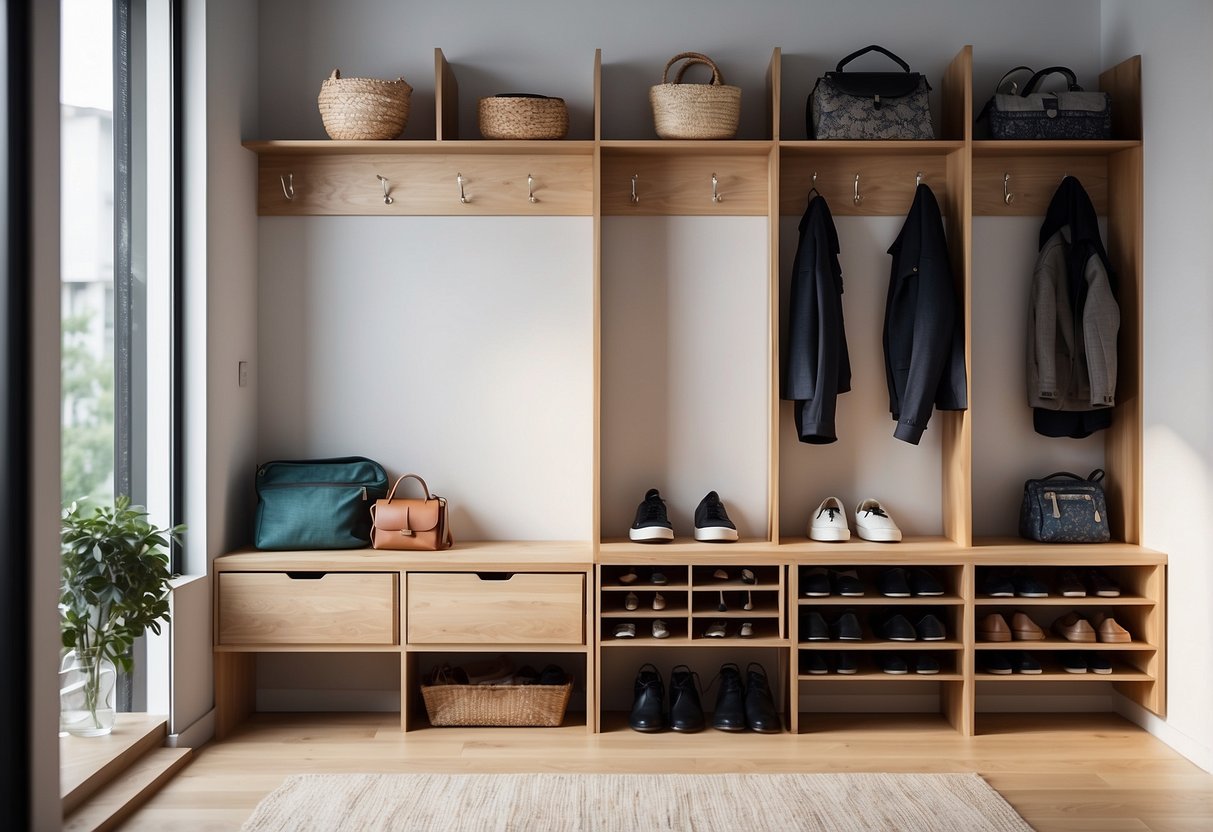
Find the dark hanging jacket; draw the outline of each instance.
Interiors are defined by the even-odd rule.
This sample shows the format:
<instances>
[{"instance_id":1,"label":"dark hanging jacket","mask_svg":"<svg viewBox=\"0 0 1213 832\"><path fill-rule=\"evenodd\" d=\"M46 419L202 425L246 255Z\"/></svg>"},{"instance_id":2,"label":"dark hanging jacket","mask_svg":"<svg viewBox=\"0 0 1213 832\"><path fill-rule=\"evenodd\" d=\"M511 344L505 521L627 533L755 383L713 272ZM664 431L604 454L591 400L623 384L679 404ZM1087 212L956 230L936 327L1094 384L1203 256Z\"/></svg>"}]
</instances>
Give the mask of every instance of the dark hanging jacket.
<instances>
[{"instance_id":1,"label":"dark hanging jacket","mask_svg":"<svg viewBox=\"0 0 1213 832\"><path fill-rule=\"evenodd\" d=\"M837 441L835 419L837 394L849 391L851 374L843 320L842 297L843 290L837 233L826 200L819 195L813 195L799 225L799 241L791 277L788 330L782 397L793 401L797 435L802 443L827 444Z\"/></svg>"},{"instance_id":2,"label":"dark hanging jacket","mask_svg":"<svg viewBox=\"0 0 1213 832\"><path fill-rule=\"evenodd\" d=\"M1034 270L1028 327L1028 399L1034 410L1034 429L1045 436L1082 438L1111 425L1117 377L1117 340L1120 321L1111 266L1100 236L1096 211L1077 178L1066 176L1054 194L1040 232L1038 259Z\"/></svg>"},{"instance_id":3,"label":"dark hanging jacket","mask_svg":"<svg viewBox=\"0 0 1213 832\"><path fill-rule=\"evenodd\" d=\"M913 205L897 238L887 252L892 255L892 268L886 306L883 339L891 416L897 422L894 437L917 445L928 423L933 407L943 410L964 410L968 406L964 348L963 316L959 310L941 215L935 196L928 186L921 184L916 189Z\"/></svg>"}]
</instances>

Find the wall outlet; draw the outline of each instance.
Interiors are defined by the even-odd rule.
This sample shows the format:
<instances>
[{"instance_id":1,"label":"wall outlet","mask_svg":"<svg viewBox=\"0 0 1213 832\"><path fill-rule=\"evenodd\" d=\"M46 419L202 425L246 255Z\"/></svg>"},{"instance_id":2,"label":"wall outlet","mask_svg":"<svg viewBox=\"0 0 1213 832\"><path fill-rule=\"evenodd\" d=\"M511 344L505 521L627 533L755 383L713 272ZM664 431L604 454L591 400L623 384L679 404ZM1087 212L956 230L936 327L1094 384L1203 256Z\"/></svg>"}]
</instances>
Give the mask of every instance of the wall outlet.
<instances>
[{"instance_id":1,"label":"wall outlet","mask_svg":"<svg viewBox=\"0 0 1213 832\"><path fill-rule=\"evenodd\" d=\"M238 361L238 386L243 388L248 386L248 361Z\"/></svg>"}]
</instances>

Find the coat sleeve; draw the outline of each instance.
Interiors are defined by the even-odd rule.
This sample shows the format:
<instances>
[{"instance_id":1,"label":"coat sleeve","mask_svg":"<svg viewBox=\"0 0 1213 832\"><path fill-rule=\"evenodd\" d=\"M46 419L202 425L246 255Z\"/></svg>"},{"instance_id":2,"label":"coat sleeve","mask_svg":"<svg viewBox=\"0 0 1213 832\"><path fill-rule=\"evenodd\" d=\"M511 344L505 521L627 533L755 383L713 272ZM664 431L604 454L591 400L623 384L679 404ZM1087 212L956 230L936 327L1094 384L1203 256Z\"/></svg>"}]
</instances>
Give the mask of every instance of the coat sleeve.
<instances>
[{"instance_id":1,"label":"coat sleeve","mask_svg":"<svg viewBox=\"0 0 1213 832\"><path fill-rule=\"evenodd\" d=\"M1029 353L1032 360L1028 368L1029 390L1029 405L1038 406L1041 400L1055 400L1060 396L1057 368L1056 340L1058 319L1057 296L1058 282L1064 272L1064 250L1062 246L1050 242L1038 260L1034 276L1030 309L1031 319Z\"/></svg>"},{"instance_id":2,"label":"coat sleeve","mask_svg":"<svg viewBox=\"0 0 1213 832\"><path fill-rule=\"evenodd\" d=\"M1088 293L1083 309L1084 346L1090 384L1090 405L1096 409L1114 406L1117 378L1117 340L1120 321L1120 315L1118 305L1112 293L1107 273L1100 258L1094 255L1088 259L1085 269L1085 278L1088 284Z\"/></svg>"},{"instance_id":3,"label":"coat sleeve","mask_svg":"<svg viewBox=\"0 0 1213 832\"><path fill-rule=\"evenodd\" d=\"M827 444L837 440L836 425L837 395L842 385L840 377L842 354L841 344L843 339L840 297L831 261L832 253L825 239L818 239L814 249L815 259L812 289L815 302L816 363L813 371L814 384L811 393L800 407L798 424L799 440L813 444ZM845 383L849 389L849 375Z\"/></svg>"},{"instance_id":4,"label":"coat sleeve","mask_svg":"<svg viewBox=\"0 0 1213 832\"><path fill-rule=\"evenodd\" d=\"M912 304L914 308L897 310L897 314L908 314L914 317L912 351L901 409L894 435L898 439L914 444L918 444L930 418L942 374L952 350L955 321L955 293L945 250L941 257L937 252L919 261L917 274L910 278L918 282L917 291L905 293L901 300Z\"/></svg>"},{"instance_id":5,"label":"coat sleeve","mask_svg":"<svg viewBox=\"0 0 1213 832\"><path fill-rule=\"evenodd\" d=\"M788 338L782 398L795 401L810 400L817 385L817 347L819 338L816 290L813 282L817 257L814 236L806 223L801 232L797 251L795 256L789 296Z\"/></svg>"}]
</instances>

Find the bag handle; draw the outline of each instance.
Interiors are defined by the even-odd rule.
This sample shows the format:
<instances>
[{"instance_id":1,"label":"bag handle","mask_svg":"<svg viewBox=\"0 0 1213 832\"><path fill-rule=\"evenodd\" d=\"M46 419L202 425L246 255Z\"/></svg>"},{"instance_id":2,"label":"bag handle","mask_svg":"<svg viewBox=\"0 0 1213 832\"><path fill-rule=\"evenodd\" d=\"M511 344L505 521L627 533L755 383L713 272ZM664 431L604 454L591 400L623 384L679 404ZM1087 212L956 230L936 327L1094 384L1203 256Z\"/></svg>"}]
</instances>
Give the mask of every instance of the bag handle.
<instances>
[{"instance_id":1,"label":"bag handle","mask_svg":"<svg viewBox=\"0 0 1213 832\"><path fill-rule=\"evenodd\" d=\"M1018 72L1026 72L1035 77L1034 71L1029 67L1021 65L1008 70L997 83L994 90L995 94L1002 94L1002 90L1003 86L1009 77ZM1018 90L1017 86L1013 84L1013 88L1009 94L1018 95Z\"/></svg>"},{"instance_id":2,"label":"bag handle","mask_svg":"<svg viewBox=\"0 0 1213 832\"><path fill-rule=\"evenodd\" d=\"M1069 68L1062 66L1052 66L1044 69L1034 74L1025 86L1021 95L1025 97L1032 93L1040 82L1046 77L1052 74L1061 74L1066 77L1069 91L1082 91L1082 87L1078 85L1075 73Z\"/></svg>"},{"instance_id":3,"label":"bag handle","mask_svg":"<svg viewBox=\"0 0 1213 832\"><path fill-rule=\"evenodd\" d=\"M1071 472L1065 471L1058 471L1041 478L1037 481L1043 481L1064 478L1068 478L1080 481L1087 481L1095 483L1102 481L1105 476L1105 472L1103 468L1099 468L1094 470L1085 478ZM1025 491L1027 487L1025 484Z\"/></svg>"},{"instance_id":4,"label":"bag handle","mask_svg":"<svg viewBox=\"0 0 1213 832\"><path fill-rule=\"evenodd\" d=\"M667 80L670 68L679 61L687 59L687 63L680 67L673 81L674 85L681 83L685 72L692 66L699 64L707 65L712 71L711 84L717 86L725 84L723 78L716 64L704 54L695 52L684 52L675 56L668 61L663 72L662 84L671 83Z\"/></svg>"},{"instance_id":5,"label":"bag handle","mask_svg":"<svg viewBox=\"0 0 1213 832\"><path fill-rule=\"evenodd\" d=\"M885 55L901 66L906 73L910 73L910 67L905 61L890 51L878 45L873 44L852 53L840 60L836 67L836 72L843 72L843 68L846 64L859 57L869 52L876 51Z\"/></svg>"},{"instance_id":6,"label":"bag handle","mask_svg":"<svg viewBox=\"0 0 1213 832\"><path fill-rule=\"evenodd\" d=\"M410 478L416 479L420 484L425 495L425 500L428 501L435 498L431 494L425 481L418 475L411 473L400 476L394 483L386 498L389 502L393 499L395 492L403 480Z\"/></svg>"}]
</instances>

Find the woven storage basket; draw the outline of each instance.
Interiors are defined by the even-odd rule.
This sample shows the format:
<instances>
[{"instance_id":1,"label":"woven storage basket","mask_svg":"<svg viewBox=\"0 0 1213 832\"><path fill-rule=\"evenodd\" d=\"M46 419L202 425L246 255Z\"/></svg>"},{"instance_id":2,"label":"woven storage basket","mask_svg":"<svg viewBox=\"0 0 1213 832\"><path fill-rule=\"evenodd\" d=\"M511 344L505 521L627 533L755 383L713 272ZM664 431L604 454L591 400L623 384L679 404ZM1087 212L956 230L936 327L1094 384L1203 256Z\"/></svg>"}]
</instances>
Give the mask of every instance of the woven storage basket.
<instances>
[{"instance_id":1,"label":"woven storage basket","mask_svg":"<svg viewBox=\"0 0 1213 832\"><path fill-rule=\"evenodd\" d=\"M711 59L701 53L687 52L675 56L667 62L661 84L650 88L650 101L653 111L655 128L659 137L665 139L724 139L733 137L737 132L739 120L741 91L739 87L726 85L718 68ZM682 79L687 69L696 64L705 64L712 69L711 83L706 84L683 84ZM680 60L687 60L679 69L672 83L667 80L670 68Z\"/></svg>"},{"instance_id":2,"label":"woven storage basket","mask_svg":"<svg viewBox=\"0 0 1213 832\"><path fill-rule=\"evenodd\" d=\"M420 686L431 725L438 727L465 726L520 727L556 727L561 724L571 694L572 684L571 678L565 685L459 685L441 684Z\"/></svg>"},{"instance_id":3,"label":"woven storage basket","mask_svg":"<svg viewBox=\"0 0 1213 832\"><path fill-rule=\"evenodd\" d=\"M525 94L504 94L479 99L479 125L482 136L487 139L563 139L568 132L568 114L564 99Z\"/></svg>"},{"instance_id":4,"label":"woven storage basket","mask_svg":"<svg viewBox=\"0 0 1213 832\"><path fill-rule=\"evenodd\" d=\"M319 109L326 132L333 140L381 140L394 139L402 133L408 118L412 88L402 77L392 81L363 78L342 78L339 69L334 69L330 77L323 82L318 98Z\"/></svg>"}]
</instances>

